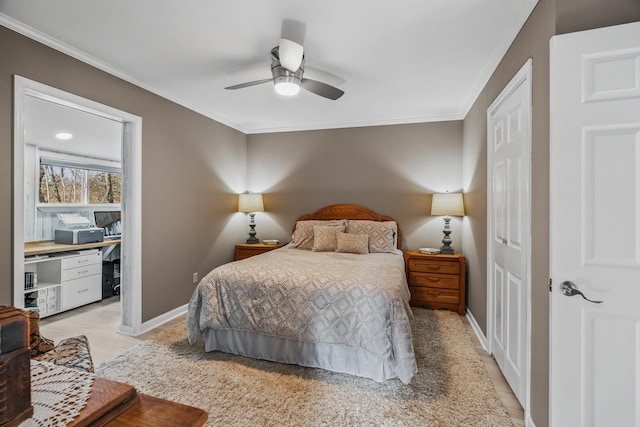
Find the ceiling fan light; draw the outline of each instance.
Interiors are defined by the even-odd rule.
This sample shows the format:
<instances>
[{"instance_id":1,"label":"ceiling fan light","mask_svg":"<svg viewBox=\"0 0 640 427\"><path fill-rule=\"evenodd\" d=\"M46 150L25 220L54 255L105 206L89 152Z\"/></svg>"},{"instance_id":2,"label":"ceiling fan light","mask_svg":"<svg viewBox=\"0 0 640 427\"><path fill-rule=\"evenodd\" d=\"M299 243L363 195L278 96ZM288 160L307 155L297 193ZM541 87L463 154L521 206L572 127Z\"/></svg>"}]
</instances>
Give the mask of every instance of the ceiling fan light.
<instances>
[{"instance_id":1,"label":"ceiling fan light","mask_svg":"<svg viewBox=\"0 0 640 427\"><path fill-rule=\"evenodd\" d=\"M292 76L280 76L274 79L275 91L279 94L285 96L292 96L297 94L300 90L300 80Z\"/></svg>"}]
</instances>

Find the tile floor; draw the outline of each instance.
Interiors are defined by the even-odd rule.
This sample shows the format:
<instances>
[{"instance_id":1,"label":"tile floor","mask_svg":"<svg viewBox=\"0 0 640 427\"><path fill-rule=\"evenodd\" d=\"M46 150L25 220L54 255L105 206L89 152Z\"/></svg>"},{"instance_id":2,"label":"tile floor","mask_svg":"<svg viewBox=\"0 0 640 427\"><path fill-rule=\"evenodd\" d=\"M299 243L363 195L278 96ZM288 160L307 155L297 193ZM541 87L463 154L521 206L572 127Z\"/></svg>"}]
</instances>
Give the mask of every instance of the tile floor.
<instances>
[{"instance_id":1,"label":"tile floor","mask_svg":"<svg viewBox=\"0 0 640 427\"><path fill-rule=\"evenodd\" d=\"M89 339L93 361L96 367L102 363L124 352L142 341L147 339L178 322L184 321L184 315L138 337L133 337L116 333L120 318L119 314L120 306L118 297L112 297L97 303L91 304L41 320L41 331L44 336L57 342L62 339L81 334L85 334ZM466 317L462 320L474 342L476 350L481 358L498 394L506 408L515 427L525 426L523 409L508 385L492 356L485 352L475 334Z\"/></svg>"},{"instance_id":2,"label":"tile floor","mask_svg":"<svg viewBox=\"0 0 640 427\"><path fill-rule=\"evenodd\" d=\"M463 322L474 343L477 352L484 364L489 376L511 419L514 427L525 427L524 414L524 410L510 388L498 366L494 358L484 350L469 322L466 317L463 317Z\"/></svg>"}]
</instances>

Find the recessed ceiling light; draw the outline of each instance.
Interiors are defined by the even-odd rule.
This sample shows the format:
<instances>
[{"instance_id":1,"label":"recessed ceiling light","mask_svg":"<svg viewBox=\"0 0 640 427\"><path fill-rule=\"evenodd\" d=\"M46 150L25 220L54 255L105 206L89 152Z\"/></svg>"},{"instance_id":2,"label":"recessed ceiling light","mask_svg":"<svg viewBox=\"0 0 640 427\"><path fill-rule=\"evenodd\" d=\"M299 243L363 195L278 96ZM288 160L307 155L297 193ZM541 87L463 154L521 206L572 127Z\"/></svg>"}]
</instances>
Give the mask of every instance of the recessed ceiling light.
<instances>
[{"instance_id":1,"label":"recessed ceiling light","mask_svg":"<svg viewBox=\"0 0 640 427\"><path fill-rule=\"evenodd\" d=\"M60 140L68 140L72 138L74 136L70 133L66 132L60 132L55 135L56 138Z\"/></svg>"}]
</instances>

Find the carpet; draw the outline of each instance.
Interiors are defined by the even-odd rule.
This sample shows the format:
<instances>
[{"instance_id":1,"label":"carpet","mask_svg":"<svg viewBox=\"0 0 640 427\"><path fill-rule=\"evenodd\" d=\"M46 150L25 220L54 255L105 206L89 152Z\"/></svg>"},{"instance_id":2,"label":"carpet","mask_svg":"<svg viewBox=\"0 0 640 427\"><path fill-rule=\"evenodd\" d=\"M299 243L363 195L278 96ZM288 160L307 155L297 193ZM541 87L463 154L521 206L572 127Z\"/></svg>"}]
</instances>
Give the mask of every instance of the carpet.
<instances>
[{"instance_id":1,"label":"carpet","mask_svg":"<svg viewBox=\"0 0 640 427\"><path fill-rule=\"evenodd\" d=\"M186 326L180 323L97 367L96 374L110 379L131 384L140 392L198 407L209 413L208 426L477 426L512 426L511 421L495 390L459 316L451 312L414 308L413 333L418 372L409 386L393 379L380 384L368 379L316 369L252 359L218 352L204 353L202 341L190 346L186 338Z\"/></svg>"}]
</instances>

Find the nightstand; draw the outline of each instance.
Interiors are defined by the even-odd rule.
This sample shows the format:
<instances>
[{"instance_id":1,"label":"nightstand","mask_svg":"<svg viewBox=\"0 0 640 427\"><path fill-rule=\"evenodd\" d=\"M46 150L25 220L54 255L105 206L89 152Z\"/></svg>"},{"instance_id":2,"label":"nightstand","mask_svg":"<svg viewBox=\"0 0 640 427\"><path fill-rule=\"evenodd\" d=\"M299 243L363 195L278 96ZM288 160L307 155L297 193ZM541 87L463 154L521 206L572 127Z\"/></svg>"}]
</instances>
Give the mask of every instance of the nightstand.
<instances>
[{"instance_id":1,"label":"nightstand","mask_svg":"<svg viewBox=\"0 0 640 427\"><path fill-rule=\"evenodd\" d=\"M234 260L239 260L247 258L267 252L284 246L288 243L269 244L259 243L255 244L239 244L235 245L235 251Z\"/></svg>"},{"instance_id":2,"label":"nightstand","mask_svg":"<svg viewBox=\"0 0 640 427\"><path fill-rule=\"evenodd\" d=\"M465 315L465 276L466 262L465 257L460 254L447 255L443 254L431 255L422 253L416 250L408 250L404 252L407 278L411 295L410 305L435 309L448 309L461 315Z\"/></svg>"}]
</instances>

